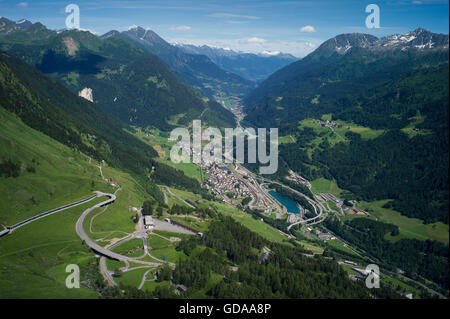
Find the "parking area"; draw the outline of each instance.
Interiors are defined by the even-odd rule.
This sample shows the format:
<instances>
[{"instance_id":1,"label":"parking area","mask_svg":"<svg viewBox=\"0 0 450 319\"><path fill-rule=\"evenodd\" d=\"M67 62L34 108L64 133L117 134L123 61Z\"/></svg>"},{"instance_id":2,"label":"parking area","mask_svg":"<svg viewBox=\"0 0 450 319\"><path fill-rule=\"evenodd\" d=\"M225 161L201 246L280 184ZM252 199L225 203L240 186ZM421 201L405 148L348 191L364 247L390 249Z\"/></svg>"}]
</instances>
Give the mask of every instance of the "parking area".
<instances>
[{"instance_id":1,"label":"parking area","mask_svg":"<svg viewBox=\"0 0 450 319\"><path fill-rule=\"evenodd\" d=\"M160 230L170 232L178 233L195 235L195 233L189 230L184 228L170 223L166 221L162 221L155 219L154 222L155 226L154 227L155 230Z\"/></svg>"}]
</instances>

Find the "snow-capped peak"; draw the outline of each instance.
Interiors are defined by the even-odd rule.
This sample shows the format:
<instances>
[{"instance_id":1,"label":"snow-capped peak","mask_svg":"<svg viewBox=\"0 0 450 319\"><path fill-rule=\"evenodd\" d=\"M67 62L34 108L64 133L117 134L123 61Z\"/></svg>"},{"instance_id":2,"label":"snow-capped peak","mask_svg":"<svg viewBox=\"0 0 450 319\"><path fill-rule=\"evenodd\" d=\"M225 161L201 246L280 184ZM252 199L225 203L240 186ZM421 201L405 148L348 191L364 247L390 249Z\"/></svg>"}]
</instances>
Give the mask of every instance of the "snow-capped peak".
<instances>
[{"instance_id":1,"label":"snow-capped peak","mask_svg":"<svg viewBox=\"0 0 450 319\"><path fill-rule=\"evenodd\" d=\"M430 49L440 47L448 48L448 35L438 34L432 33L422 28L419 28L415 30L402 35L398 34L393 35L382 38L379 41L380 45L384 47L401 47L402 49L409 48L425 49L426 48Z\"/></svg>"},{"instance_id":2,"label":"snow-capped peak","mask_svg":"<svg viewBox=\"0 0 450 319\"><path fill-rule=\"evenodd\" d=\"M132 25L127 28L129 30L127 31L135 30L139 28L137 25Z\"/></svg>"},{"instance_id":3,"label":"snow-capped peak","mask_svg":"<svg viewBox=\"0 0 450 319\"><path fill-rule=\"evenodd\" d=\"M220 49L220 47L212 44L205 44L204 46L214 49ZM197 47L199 47L198 45Z\"/></svg>"},{"instance_id":4,"label":"snow-capped peak","mask_svg":"<svg viewBox=\"0 0 450 319\"><path fill-rule=\"evenodd\" d=\"M266 51L261 52L261 55L272 56L276 56L281 54L281 52L279 51L270 51L264 50Z\"/></svg>"},{"instance_id":5,"label":"snow-capped peak","mask_svg":"<svg viewBox=\"0 0 450 319\"><path fill-rule=\"evenodd\" d=\"M99 33L93 30L81 28L77 29L78 31L87 32L88 32L94 35L99 36Z\"/></svg>"}]
</instances>

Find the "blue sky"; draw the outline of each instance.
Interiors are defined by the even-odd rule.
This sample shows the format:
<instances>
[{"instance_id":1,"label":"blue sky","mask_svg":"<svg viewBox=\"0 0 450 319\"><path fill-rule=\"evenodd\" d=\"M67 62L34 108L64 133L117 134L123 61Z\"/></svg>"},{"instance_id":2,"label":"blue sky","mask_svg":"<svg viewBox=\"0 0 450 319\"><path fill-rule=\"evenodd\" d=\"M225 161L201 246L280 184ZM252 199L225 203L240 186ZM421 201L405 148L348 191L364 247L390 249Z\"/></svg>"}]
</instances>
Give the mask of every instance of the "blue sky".
<instances>
[{"instance_id":1,"label":"blue sky","mask_svg":"<svg viewBox=\"0 0 450 319\"><path fill-rule=\"evenodd\" d=\"M61 1L57 0L32 0L24 1L0 0L0 15L13 20L25 18L34 22L39 21L51 29L61 29L65 27L66 14L63 9L72 2L80 7L81 27L102 34L113 29L124 31L131 25L136 25L151 29L170 42L177 42L214 45L248 52L281 51L301 57L310 52L324 41L339 34L353 32L368 33L378 36L407 32L422 27L434 32L448 34L449 16L449 0L385 0L381 1L369 0L238 0L152 0L148 1L100 0ZM365 24L366 15L365 8L370 2L380 6L381 29L366 29Z\"/></svg>"}]
</instances>

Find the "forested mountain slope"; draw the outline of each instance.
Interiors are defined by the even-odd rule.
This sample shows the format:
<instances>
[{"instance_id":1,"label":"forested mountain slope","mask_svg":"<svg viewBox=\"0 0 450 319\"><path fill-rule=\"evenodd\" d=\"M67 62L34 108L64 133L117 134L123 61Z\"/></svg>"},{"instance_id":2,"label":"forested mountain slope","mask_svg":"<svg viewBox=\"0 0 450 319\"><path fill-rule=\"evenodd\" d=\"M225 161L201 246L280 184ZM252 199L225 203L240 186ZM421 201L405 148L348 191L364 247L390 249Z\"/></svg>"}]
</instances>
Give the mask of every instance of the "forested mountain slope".
<instances>
[{"instance_id":1,"label":"forested mountain slope","mask_svg":"<svg viewBox=\"0 0 450 319\"><path fill-rule=\"evenodd\" d=\"M224 93L228 96L242 97L256 86L252 81L245 79L238 75L229 71L225 71L204 54L190 54L175 46L168 43L153 31L144 29L140 27L132 27L127 31L121 32L120 35L132 41L149 52L156 55L168 64L186 80L189 84L198 89L211 98L215 96L219 96ZM111 32L103 36L105 38L111 35Z\"/></svg>"},{"instance_id":2,"label":"forested mountain slope","mask_svg":"<svg viewBox=\"0 0 450 319\"><path fill-rule=\"evenodd\" d=\"M209 45L198 46L186 44L177 44L184 52L199 55L205 55L211 59L215 64L224 69L237 74L249 80L259 82L264 80L273 73L289 64L298 60L297 58L289 54L284 54L280 52L265 52L258 54L238 52L228 49L219 48L208 46Z\"/></svg>"},{"instance_id":3,"label":"forested mountain slope","mask_svg":"<svg viewBox=\"0 0 450 319\"><path fill-rule=\"evenodd\" d=\"M197 181L185 176L182 172L153 160L157 155L156 151L151 147L125 131L130 128L114 116L108 114L97 106L74 94L59 82L51 79L29 65L3 52L0 52L0 106L5 109L19 116L24 123L73 149L100 161L105 160L108 164L132 173L151 191L154 182L163 182L170 185L178 185L183 188L189 188L193 191L200 192L200 186ZM153 167L155 167L151 181L147 178Z\"/></svg>"},{"instance_id":4,"label":"forested mountain slope","mask_svg":"<svg viewBox=\"0 0 450 319\"><path fill-rule=\"evenodd\" d=\"M280 127L281 135L291 135L295 142L281 145L280 152L283 164L310 179L322 177L336 180L341 188L351 191L356 198L365 200L392 199L390 205L405 215L422 219L427 222L443 221L448 224L448 146L449 83L448 78L448 36L418 29L403 36L396 35L379 39L369 35L357 34L341 35L327 41L309 56L277 72L247 97L247 123L251 125ZM299 122L308 118L319 119L325 115L347 127L352 123L378 133L370 138L364 138L357 132L348 132L333 143L323 139L310 127L299 128Z\"/></svg>"},{"instance_id":5,"label":"forested mountain slope","mask_svg":"<svg viewBox=\"0 0 450 319\"><path fill-rule=\"evenodd\" d=\"M148 52L122 37L112 36L102 39L89 32L75 30L60 32L51 31L39 24L23 29L16 27L2 17L0 29L0 49L18 57L54 78L60 80L74 92L78 92L85 88L92 89L93 101L108 112L117 116L127 123L140 126L151 125L166 130L176 125L185 125L208 111L216 115L209 118L211 125L220 126L234 125L234 119L231 113L203 97L201 93L189 87L181 78L156 56Z\"/></svg>"}]
</instances>

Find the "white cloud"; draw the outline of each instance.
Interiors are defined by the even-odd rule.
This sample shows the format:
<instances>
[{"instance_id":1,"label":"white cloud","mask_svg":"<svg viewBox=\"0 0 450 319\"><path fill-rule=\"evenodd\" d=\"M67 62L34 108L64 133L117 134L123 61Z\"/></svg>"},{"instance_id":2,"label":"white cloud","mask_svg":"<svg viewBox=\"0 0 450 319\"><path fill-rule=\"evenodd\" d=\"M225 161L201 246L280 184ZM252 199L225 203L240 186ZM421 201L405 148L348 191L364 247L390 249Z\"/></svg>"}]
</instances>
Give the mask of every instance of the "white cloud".
<instances>
[{"instance_id":1,"label":"white cloud","mask_svg":"<svg viewBox=\"0 0 450 319\"><path fill-rule=\"evenodd\" d=\"M169 30L176 31L188 31L192 29L192 27L190 26L177 26L169 28Z\"/></svg>"},{"instance_id":2,"label":"white cloud","mask_svg":"<svg viewBox=\"0 0 450 319\"><path fill-rule=\"evenodd\" d=\"M282 52L278 51L269 51L265 50L261 52L261 54L269 56L276 56L280 54Z\"/></svg>"},{"instance_id":3,"label":"white cloud","mask_svg":"<svg viewBox=\"0 0 450 319\"><path fill-rule=\"evenodd\" d=\"M300 28L300 32L305 33L312 33L317 32L315 28L314 27L310 25L307 25Z\"/></svg>"},{"instance_id":4,"label":"white cloud","mask_svg":"<svg viewBox=\"0 0 450 319\"><path fill-rule=\"evenodd\" d=\"M28 2L21 2L17 4L17 6L22 7L28 7Z\"/></svg>"},{"instance_id":5,"label":"white cloud","mask_svg":"<svg viewBox=\"0 0 450 319\"><path fill-rule=\"evenodd\" d=\"M265 39L260 38L256 37L252 37L252 38L245 39L244 41L248 42L249 43L254 43L261 44L267 42Z\"/></svg>"},{"instance_id":6,"label":"white cloud","mask_svg":"<svg viewBox=\"0 0 450 319\"><path fill-rule=\"evenodd\" d=\"M234 14L226 13L216 13L208 15L211 17L220 18L234 18L247 19L254 20L259 19L261 18L257 16L245 15Z\"/></svg>"}]
</instances>

